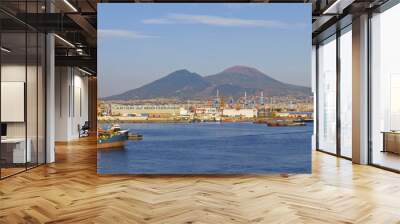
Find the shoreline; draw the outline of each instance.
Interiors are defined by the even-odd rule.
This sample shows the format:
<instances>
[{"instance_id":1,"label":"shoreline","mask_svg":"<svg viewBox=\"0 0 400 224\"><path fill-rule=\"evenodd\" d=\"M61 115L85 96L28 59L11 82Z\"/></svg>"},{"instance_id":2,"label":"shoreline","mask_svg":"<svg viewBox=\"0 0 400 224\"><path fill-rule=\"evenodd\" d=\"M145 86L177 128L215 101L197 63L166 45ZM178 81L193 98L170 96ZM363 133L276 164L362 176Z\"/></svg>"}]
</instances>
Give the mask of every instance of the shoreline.
<instances>
[{"instance_id":1,"label":"shoreline","mask_svg":"<svg viewBox=\"0 0 400 224\"><path fill-rule=\"evenodd\" d=\"M98 120L99 125L100 124L105 123L114 123L112 122L121 123L137 123L141 124L148 123L166 123L164 124L172 123L181 124L200 123L247 123L252 122L250 123L255 123L254 121L250 120L232 121L203 121L199 122L185 121L170 121L166 120L154 121L136 121L118 120Z\"/></svg>"},{"instance_id":2,"label":"shoreline","mask_svg":"<svg viewBox=\"0 0 400 224\"><path fill-rule=\"evenodd\" d=\"M127 124L125 123L142 124L148 123L157 124L157 123L164 124L180 124L201 123L245 123L264 124L268 124L264 121L260 122L260 121L252 119L247 120L243 119L244 120L227 120L215 121L211 120L207 121L194 121L196 122L185 120L97 120L98 124L116 123ZM312 120L307 120L309 121L305 121L305 123L311 123L314 121Z\"/></svg>"}]
</instances>

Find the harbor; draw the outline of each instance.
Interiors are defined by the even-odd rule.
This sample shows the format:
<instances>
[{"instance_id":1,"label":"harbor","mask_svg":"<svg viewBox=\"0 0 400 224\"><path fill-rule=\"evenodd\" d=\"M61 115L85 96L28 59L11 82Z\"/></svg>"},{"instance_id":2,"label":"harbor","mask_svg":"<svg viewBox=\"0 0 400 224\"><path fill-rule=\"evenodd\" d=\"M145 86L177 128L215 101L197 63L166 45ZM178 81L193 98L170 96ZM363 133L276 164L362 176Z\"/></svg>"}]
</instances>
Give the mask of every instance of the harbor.
<instances>
[{"instance_id":1,"label":"harbor","mask_svg":"<svg viewBox=\"0 0 400 224\"><path fill-rule=\"evenodd\" d=\"M313 96L280 96L264 97L263 91L253 95L248 94L245 91L243 96L235 98L222 96L218 89L215 97L208 99L193 99L189 100L165 99L151 99L116 101L100 101L98 104L98 124L106 128L98 130L98 149L109 148L123 148L130 141L142 141L144 135L147 139L152 137L142 133L141 126L147 124L159 127L163 125L170 127L204 127L200 124L220 124L222 128L228 124L238 124L234 127L243 127L256 126L261 129L276 128L280 129L285 128L289 128L294 129L307 126L307 123L312 122L314 118L313 113ZM172 128L170 132L178 137L180 136ZM129 129L132 127L138 127L134 129Z\"/></svg>"},{"instance_id":2,"label":"harbor","mask_svg":"<svg viewBox=\"0 0 400 224\"><path fill-rule=\"evenodd\" d=\"M123 148L103 149L98 149L98 174L163 174L224 173L266 173L270 172L299 173L310 172L308 164L311 160L310 152L313 123L308 123L304 126L288 127L281 127L277 128L266 125L259 125L249 122L199 122L195 123L168 123L164 124L150 123L126 123L120 124L122 129L134 132L139 131L144 136L143 140L135 141L127 140Z\"/></svg>"},{"instance_id":3,"label":"harbor","mask_svg":"<svg viewBox=\"0 0 400 224\"><path fill-rule=\"evenodd\" d=\"M246 93L243 97L236 99L231 98L228 102L218 93L214 99L204 100L192 100L180 101L168 99L125 101L110 102L104 101L99 103L98 108L98 121L101 123L183 123L206 122L250 122L262 124L268 124L272 126L290 126L313 121L314 117L313 110L313 101L312 97L275 97L265 98L262 93L258 96L248 96Z\"/></svg>"}]
</instances>

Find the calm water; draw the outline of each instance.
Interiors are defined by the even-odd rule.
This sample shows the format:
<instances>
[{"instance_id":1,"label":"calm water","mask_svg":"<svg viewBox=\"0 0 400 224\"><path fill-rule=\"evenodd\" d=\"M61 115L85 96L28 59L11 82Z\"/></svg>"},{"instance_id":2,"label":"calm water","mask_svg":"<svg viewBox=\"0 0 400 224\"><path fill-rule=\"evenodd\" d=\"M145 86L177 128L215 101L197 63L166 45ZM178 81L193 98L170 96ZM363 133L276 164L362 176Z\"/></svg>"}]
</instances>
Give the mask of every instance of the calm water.
<instances>
[{"instance_id":1,"label":"calm water","mask_svg":"<svg viewBox=\"0 0 400 224\"><path fill-rule=\"evenodd\" d=\"M309 123L302 127L270 127L266 125L247 123L194 123L190 124L121 124L122 127L144 135L144 141L129 141L123 150L103 151L98 151L98 173L103 174L200 174L263 173L311 173L311 139L313 124Z\"/></svg>"}]
</instances>

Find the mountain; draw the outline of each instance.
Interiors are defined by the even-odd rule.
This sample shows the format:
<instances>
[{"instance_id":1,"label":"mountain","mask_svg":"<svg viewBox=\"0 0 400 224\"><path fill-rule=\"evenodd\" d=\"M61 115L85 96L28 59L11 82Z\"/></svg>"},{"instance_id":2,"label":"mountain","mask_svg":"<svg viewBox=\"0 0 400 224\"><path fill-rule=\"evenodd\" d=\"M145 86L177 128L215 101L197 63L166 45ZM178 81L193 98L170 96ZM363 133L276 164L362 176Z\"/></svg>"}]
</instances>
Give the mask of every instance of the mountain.
<instances>
[{"instance_id":1,"label":"mountain","mask_svg":"<svg viewBox=\"0 0 400 224\"><path fill-rule=\"evenodd\" d=\"M208 98L216 95L217 89L221 95L237 97L242 96L246 92L249 94L259 94L262 90L265 96L279 96L288 95L307 96L311 95L311 89L308 87L293 85L281 82L270 77L254 68L243 66L233 66L213 75L203 77L197 73L193 73L184 69L176 71L162 78L141 87L127 91L121 94L103 98L105 100L119 100L140 99L163 98L177 98L181 99Z\"/></svg>"},{"instance_id":2,"label":"mountain","mask_svg":"<svg viewBox=\"0 0 400 224\"><path fill-rule=\"evenodd\" d=\"M130 90L121 94L108 97L104 98L104 100L121 100L138 99L165 98L189 98L194 97L199 92L212 85L201 76L198 74L190 72L185 69L181 69L183 70L178 70L162 78L157 80L138 88Z\"/></svg>"},{"instance_id":3,"label":"mountain","mask_svg":"<svg viewBox=\"0 0 400 224\"><path fill-rule=\"evenodd\" d=\"M263 90L265 96L271 96L294 95L311 95L311 89L307 87L298 86L285 83L279 81L270 77L265 74L254 68L243 66L233 66L217 74L205 77L206 80L214 84L219 90L221 85L222 88L227 88L227 86L236 87L237 89L236 94L243 95L245 91L250 94L256 94ZM225 93L221 89L220 92Z\"/></svg>"}]
</instances>

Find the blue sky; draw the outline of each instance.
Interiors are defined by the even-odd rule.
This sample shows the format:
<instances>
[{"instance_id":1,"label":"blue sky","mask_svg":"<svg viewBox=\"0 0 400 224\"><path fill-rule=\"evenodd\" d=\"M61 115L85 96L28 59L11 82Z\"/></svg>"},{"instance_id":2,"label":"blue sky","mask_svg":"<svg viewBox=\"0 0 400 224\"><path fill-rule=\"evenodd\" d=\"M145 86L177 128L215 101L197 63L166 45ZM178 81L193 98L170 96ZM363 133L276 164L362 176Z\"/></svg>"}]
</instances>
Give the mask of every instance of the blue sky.
<instances>
[{"instance_id":1,"label":"blue sky","mask_svg":"<svg viewBox=\"0 0 400 224\"><path fill-rule=\"evenodd\" d=\"M99 89L100 97L108 96L141 86L164 76L176 70L186 69L204 76L215 74L229 67L236 65L244 65L256 68L270 76L281 81L293 84L311 86L311 4L267 4L259 3L229 4L225 3L213 4L158 4L154 3L140 4L103 3L98 5L98 65Z\"/></svg>"}]
</instances>

